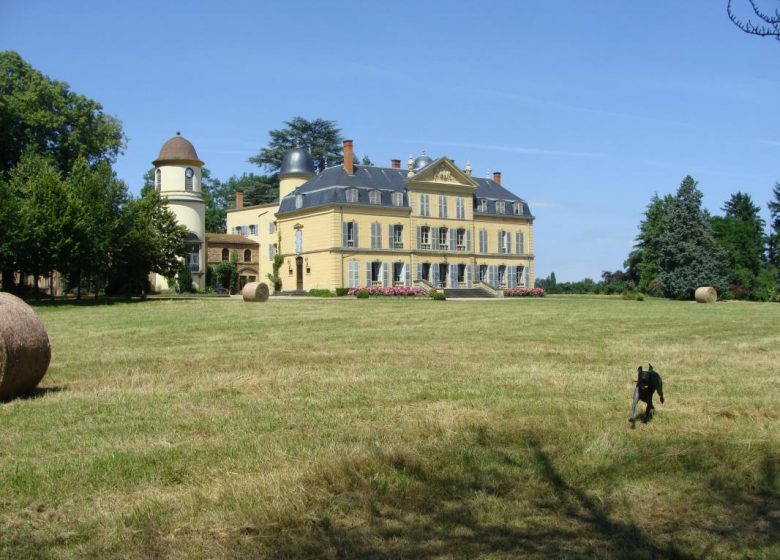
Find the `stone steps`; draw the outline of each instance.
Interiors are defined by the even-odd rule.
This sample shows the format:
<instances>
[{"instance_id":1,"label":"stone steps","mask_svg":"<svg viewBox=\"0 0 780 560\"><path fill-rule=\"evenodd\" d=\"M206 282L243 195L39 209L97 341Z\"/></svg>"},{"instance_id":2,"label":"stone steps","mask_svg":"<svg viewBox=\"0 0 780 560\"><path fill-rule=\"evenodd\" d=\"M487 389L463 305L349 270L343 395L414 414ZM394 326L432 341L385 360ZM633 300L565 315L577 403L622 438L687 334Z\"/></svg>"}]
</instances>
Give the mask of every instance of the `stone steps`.
<instances>
[{"instance_id":1,"label":"stone steps","mask_svg":"<svg viewBox=\"0 0 780 560\"><path fill-rule=\"evenodd\" d=\"M479 298L492 298L493 296L486 291L480 288L458 288L456 289L448 288L443 290L447 299L456 299Z\"/></svg>"}]
</instances>

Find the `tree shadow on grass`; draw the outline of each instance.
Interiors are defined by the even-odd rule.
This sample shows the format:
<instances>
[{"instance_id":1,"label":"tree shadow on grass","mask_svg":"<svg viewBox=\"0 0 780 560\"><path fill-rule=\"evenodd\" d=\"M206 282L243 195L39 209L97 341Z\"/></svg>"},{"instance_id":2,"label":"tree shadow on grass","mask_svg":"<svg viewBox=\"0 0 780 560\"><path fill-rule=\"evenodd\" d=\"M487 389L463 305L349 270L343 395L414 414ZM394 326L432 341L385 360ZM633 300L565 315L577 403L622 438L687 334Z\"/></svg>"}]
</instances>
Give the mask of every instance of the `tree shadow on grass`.
<instances>
[{"instance_id":1,"label":"tree shadow on grass","mask_svg":"<svg viewBox=\"0 0 780 560\"><path fill-rule=\"evenodd\" d=\"M471 442L471 447L443 450L441 456L415 455L403 452L377 453L367 457L345 461L312 482L313 491L304 507L268 518L264 517L241 529L235 552L237 557L314 558L471 558L483 557L634 558L702 559L725 552L739 558L755 550L759 557L780 547L780 500L777 489L777 456L767 455L762 464L762 479L750 489L712 477L710 503L701 504L706 512L719 511L717 520L705 516L667 520L633 520L628 505L602 498L566 478L550 453L532 436L521 448Z\"/></svg>"}]
</instances>

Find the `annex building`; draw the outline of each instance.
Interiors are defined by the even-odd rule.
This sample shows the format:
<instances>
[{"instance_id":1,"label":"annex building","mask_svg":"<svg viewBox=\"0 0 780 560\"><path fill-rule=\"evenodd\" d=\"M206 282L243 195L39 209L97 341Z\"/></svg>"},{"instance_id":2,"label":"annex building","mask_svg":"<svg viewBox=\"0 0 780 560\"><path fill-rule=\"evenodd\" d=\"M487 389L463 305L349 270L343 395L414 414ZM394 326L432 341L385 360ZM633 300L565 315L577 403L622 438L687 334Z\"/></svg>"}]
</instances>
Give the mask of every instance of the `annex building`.
<instances>
[{"instance_id":1,"label":"annex building","mask_svg":"<svg viewBox=\"0 0 780 560\"><path fill-rule=\"evenodd\" d=\"M448 158L410 157L404 170L399 160L392 160L390 167L362 166L353 162L353 142L344 140L344 163L315 173L313 160L304 147L287 152L280 170L280 199L276 203L243 207L243 194L237 192L235 209L227 211L227 233L255 241L259 254L257 277L265 281L272 268L274 254L281 253L285 260L280 272L285 292L373 286L412 286L456 289L478 287L495 294L504 288L534 287L533 218L527 202L502 186L500 172L489 178L474 178L469 164L462 170Z\"/></svg>"}]
</instances>

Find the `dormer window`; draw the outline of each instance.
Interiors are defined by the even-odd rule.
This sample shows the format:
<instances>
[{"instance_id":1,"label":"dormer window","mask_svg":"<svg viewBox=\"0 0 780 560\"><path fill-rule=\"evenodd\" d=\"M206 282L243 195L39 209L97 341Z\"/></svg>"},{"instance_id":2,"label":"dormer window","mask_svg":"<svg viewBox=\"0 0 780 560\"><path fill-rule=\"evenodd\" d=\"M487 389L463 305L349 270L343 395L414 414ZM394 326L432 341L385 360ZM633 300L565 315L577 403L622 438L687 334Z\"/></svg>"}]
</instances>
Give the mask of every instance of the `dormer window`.
<instances>
[{"instance_id":1,"label":"dormer window","mask_svg":"<svg viewBox=\"0 0 780 560\"><path fill-rule=\"evenodd\" d=\"M161 190L161 170L157 168L155 175L155 183L156 189L159 193Z\"/></svg>"},{"instance_id":2,"label":"dormer window","mask_svg":"<svg viewBox=\"0 0 780 560\"><path fill-rule=\"evenodd\" d=\"M369 192L369 203L372 204L377 205L381 204L381 195L380 191L376 190L373 190Z\"/></svg>"},{"instance_id":3,"label":"dormer window","mask_svg":"<svg viewBox=\"0 0 780 560\"><path fill-rule=\"evenodd\" d=\"M303 195L299 194L298 193L295 197L295 208L298 209L302 208L303 204Z\"/></svg>"},{"instance_id":4,"label":"dormer window","mask_svg":"<svg viewBox=\"0 0 780 560\"><path fill-rule=\"evenodd\" d=\"M346 201L349 203L357 203L358 201L358 190L355 188L350 188L346 189Z\"/></svg>"},{"instance_id":5,"label":"dormer window","mask_svg":"<svg viewBox=\"0 0 780 560\"><path fill-rule=\"evenodd\" d=\"M517 215L522 215L523 213L523 208L522 203L516 201L513 205L514 214Z\"/></svg>"},{"instance_id":6,"label":"dormer window","mask_svg":"<svg viewBox=\"0 0 780 560\"><path fill-rule=\"evenodd\" d=\"M191 168L187 168L185 171L185 191L193 191L193 182L194 170Z\"/></svg>"},{"instance_id":7,"label":"dormer window","mask_svg":"<svg viewBox=\"0 0 780 560\"><path fill-rule=\"evenodd\" d=\"M487 199L483 198L479 200L479 206L478 210L481 212L487 212Z\"/></svg>"},{"instance_id":8,"label":"dormer window","mask_svg":"<svg viewBox=\"0 0 780 560\"><path fill-rule=\"evenodd\" d=\"M392 202L394 206L403 206L403 200L404 196L402 192L395 192L392 196Z\"/></svg>"},{"instance_id":9,"label":"dormer window","mask_svg":"<svg viewBox=\"0 0 780 560\"><path fill-rule=\"evenodd\" d=\"M496 213L503 214L505 213L505 201L496 201Z\"/></svg>"}]
</instances>

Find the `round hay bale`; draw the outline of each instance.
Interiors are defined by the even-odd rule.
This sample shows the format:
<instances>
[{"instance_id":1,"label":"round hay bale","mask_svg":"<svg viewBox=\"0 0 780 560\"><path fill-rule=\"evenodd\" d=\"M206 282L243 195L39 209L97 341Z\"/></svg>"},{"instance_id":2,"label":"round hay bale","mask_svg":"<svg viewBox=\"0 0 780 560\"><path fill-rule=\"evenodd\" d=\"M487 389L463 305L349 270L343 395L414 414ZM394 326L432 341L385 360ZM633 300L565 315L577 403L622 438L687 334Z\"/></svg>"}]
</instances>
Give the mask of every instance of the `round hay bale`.
<instances>
[{"instance_id":1,"label":"round hay bale","mask_svg":"<svg viewBox=\"0 0 780 560\"><path fill-rule=\"evenodd\" d=\"M698 303L713 303L717 301L717 292L714 287L706 286L696 288L695 293L695 301Z\"/></svg>"},{"instance_id":2,"label":"round hay bale","mask_svg":"<svg viewBox=\"0 0 780 560\"><path fill-rule=\"evenodd\" d=\"M45 374L50 363L51 351L49 340L45 326L29 305L15 296L0 291L0 401L5 401L30 392L36 387Z\"/></svg>"},{"instance_id":3,"label":"round hay bale","mask_svg":"<svg viewBox=\"0 0 780 560\"><path fill-rule=\"evenodd\" d=\"M245 302L264 302L268 300L269 296L269 288L265 283L259 282L252 282L246 284L242 290L242 297Z\"/></svg>"}]
</instances>

